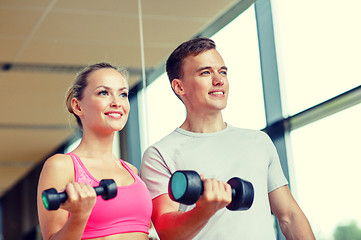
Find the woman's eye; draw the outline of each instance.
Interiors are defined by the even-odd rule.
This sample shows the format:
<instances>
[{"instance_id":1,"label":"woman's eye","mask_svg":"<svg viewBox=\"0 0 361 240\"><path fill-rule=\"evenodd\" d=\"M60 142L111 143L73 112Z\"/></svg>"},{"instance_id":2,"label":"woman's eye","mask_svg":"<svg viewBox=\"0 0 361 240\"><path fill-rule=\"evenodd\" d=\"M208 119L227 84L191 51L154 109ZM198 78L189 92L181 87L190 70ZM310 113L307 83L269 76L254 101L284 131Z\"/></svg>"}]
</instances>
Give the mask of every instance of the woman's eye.
<instances>
[{"instance_id":1,"label":"woman's eye","mask_svg":"<svg viewBox=\"0 0 361 240\"><path fill-rule=\"evenodd\" d=\"M108 94L109 93L105 90L101 91L97 94L104 96L107 96Z\"/></svg>"},{"instance_id":2,"label":"woman's eye","mask_svg":"<svg viewBox=\"0 0 361 240\"><path fill-rule=\"evenodd\" d=\"M128 97L128 93L124 92L126 93L121 93L120 96L124 98L127 98Z\"/></svg>"}]
</instances>

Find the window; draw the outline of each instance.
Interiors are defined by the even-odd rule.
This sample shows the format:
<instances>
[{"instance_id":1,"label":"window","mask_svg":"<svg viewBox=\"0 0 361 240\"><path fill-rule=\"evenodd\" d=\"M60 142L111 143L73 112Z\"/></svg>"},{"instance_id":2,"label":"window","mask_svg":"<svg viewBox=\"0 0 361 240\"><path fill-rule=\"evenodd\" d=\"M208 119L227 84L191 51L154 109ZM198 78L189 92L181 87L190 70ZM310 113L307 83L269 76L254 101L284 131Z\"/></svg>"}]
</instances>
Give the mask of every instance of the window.
<instances>
[{"instance_id":1,"label":"window","mask_svg":"<svg viewBox=\"0 0 361 240\"><path fill-rule=\"evenodd\" d=\"M171 86L166 73L163 73L160 77L147 87L147 97L148 119L148 124L149 144L152 144L164 137L173 131L177 127L181 125L185 119L186 114L185 109L183 104L176 96L172 90Z\"/></svg>"},{"instance_id":2,"label":"window","mask_svg":"<svg viewBox=\"0 0 361 240\"><path fill-rule=\"evenodd\" d=\"M302 2L271 0L274 22L275 38L280 80L284 87L282 93L287 105L288 115L293 115L351 89L360 84L358 69L361 47L360 43L361 37L358 30L361 19L359 12L361 2L356 0L348 0L340 4L327 0L315 1L308 0ZM360 205L361 195L357 191L360 180L359 173L361 169L361 153L358 146L358 139L361 133L360 122L360 116L361 104L290 132L296 183L292 183L299 203L309 220L317 239L333 239L333 234L337 226L350 224L354 220L361 228Z\"/></svg>"},{"instance_id":3,"label":"window","mask_svg":"<svg viewBox=\"0 0 361 240\"><path fill-rule=\"evenodd\" d=\"M292 115L355 87L360 85L359 60L361 53L361 37L359 33L361 1L355 0L348 0L341 2L323 0L317 1L310 0L300 1L293 1L271 0L274 22L275 37L280 79L284 84L284 92L288 107L289 114Z\"/></svg>"},{"instance_id":4,"label":"window","mask_svg":"<svg viewBox=\"0 0 361 240\"><path fill-rule=\"evenodd\" d=\"M309 220L317 239L331 239L333 233L337 226L350 224L353 220L357 222L360 229L361 227L361 196L360 192L361 152L360 147L361 125L361 103L355 106L291 132L291 137L293 152L299 203Z\"/></svg>"}]
</instances>

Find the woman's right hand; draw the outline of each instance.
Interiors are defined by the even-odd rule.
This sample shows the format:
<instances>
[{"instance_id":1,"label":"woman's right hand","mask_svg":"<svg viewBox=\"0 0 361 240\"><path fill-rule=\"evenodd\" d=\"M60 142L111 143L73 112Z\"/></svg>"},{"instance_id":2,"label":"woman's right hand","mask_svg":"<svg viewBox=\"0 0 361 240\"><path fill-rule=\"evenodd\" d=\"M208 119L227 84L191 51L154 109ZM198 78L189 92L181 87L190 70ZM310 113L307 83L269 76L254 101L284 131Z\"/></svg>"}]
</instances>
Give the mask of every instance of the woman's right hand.
<instances>
[{"instance_id":1,"label":"woman's right hand","mask_svg":"<svg viewBox=\"0 0 361 240\"><path fill-rule=\"evenodd\" d=\"M89 216L96 202L97 197L96 193L94 189L90 184L84 183L68 183L65 188L68 197L66 201L62 204L59 207L63 209L69 211L69 213L73 215L73 216L77 214L82 215L84 218L84 215Z\"/></svg>"}]
</instances>

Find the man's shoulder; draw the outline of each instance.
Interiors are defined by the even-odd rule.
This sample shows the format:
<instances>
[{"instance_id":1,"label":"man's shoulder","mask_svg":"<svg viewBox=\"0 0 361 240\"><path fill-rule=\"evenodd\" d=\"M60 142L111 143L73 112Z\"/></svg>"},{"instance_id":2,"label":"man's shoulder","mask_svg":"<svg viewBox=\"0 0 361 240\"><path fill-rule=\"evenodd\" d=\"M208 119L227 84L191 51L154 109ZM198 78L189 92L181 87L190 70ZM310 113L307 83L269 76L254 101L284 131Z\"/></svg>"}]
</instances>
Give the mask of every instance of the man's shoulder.
<instances>
[{"instance_id":1,"label":"man's shoulder","mask_svg":"<svg viewBox=\"0 0 361 240\"><path fill-rule=\"evenodd\" d=\"M173 145L176 144L178 138L177 137L178 133L177 135L176 130L173 131L159 140L151 144L146 150L146 152L148 152L159 151L159 150L164 148L168 148Z\"/></svg>"},{"instance_id":2,"label":"man's shoulder","mask_svg":"<svg viewBox=\"0 0 361 240\"><path fill-rule=\"evenodd\" d=\"M180 136L181 136L178 132L176 128L175 130L171 132L167 135L162 138L151 145L151 147L160 147L162 146L171 144L175 142L179 141Z\"/></svg>"}]
</instances>

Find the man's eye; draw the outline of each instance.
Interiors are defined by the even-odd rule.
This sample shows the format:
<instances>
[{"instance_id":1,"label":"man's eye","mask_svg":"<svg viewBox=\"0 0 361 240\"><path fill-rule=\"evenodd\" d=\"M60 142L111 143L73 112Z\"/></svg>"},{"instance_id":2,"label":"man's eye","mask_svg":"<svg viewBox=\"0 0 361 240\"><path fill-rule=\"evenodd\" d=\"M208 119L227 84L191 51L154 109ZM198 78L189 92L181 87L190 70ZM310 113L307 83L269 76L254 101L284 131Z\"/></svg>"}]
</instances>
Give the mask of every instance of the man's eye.
<instances>
[{"instance_id":1,"label":"man's eye","mask_svg":"<svg viewBox=\"0 0 361 240\"><path fill-rule=\"evenodd\" d=\"M200 74L202 75L207 75L211 73L209 71L205 71Z\"/></svg>"},{"instance_id":2,"label":"man's eye","mask_svg":"<svg viewBox=\"0 0 361 240\"><path fill-rule=\"evenodd\" d=\"M225 75L227 75L227 71L221 71L220 74Z\"/></svg>"}]
</instances>

